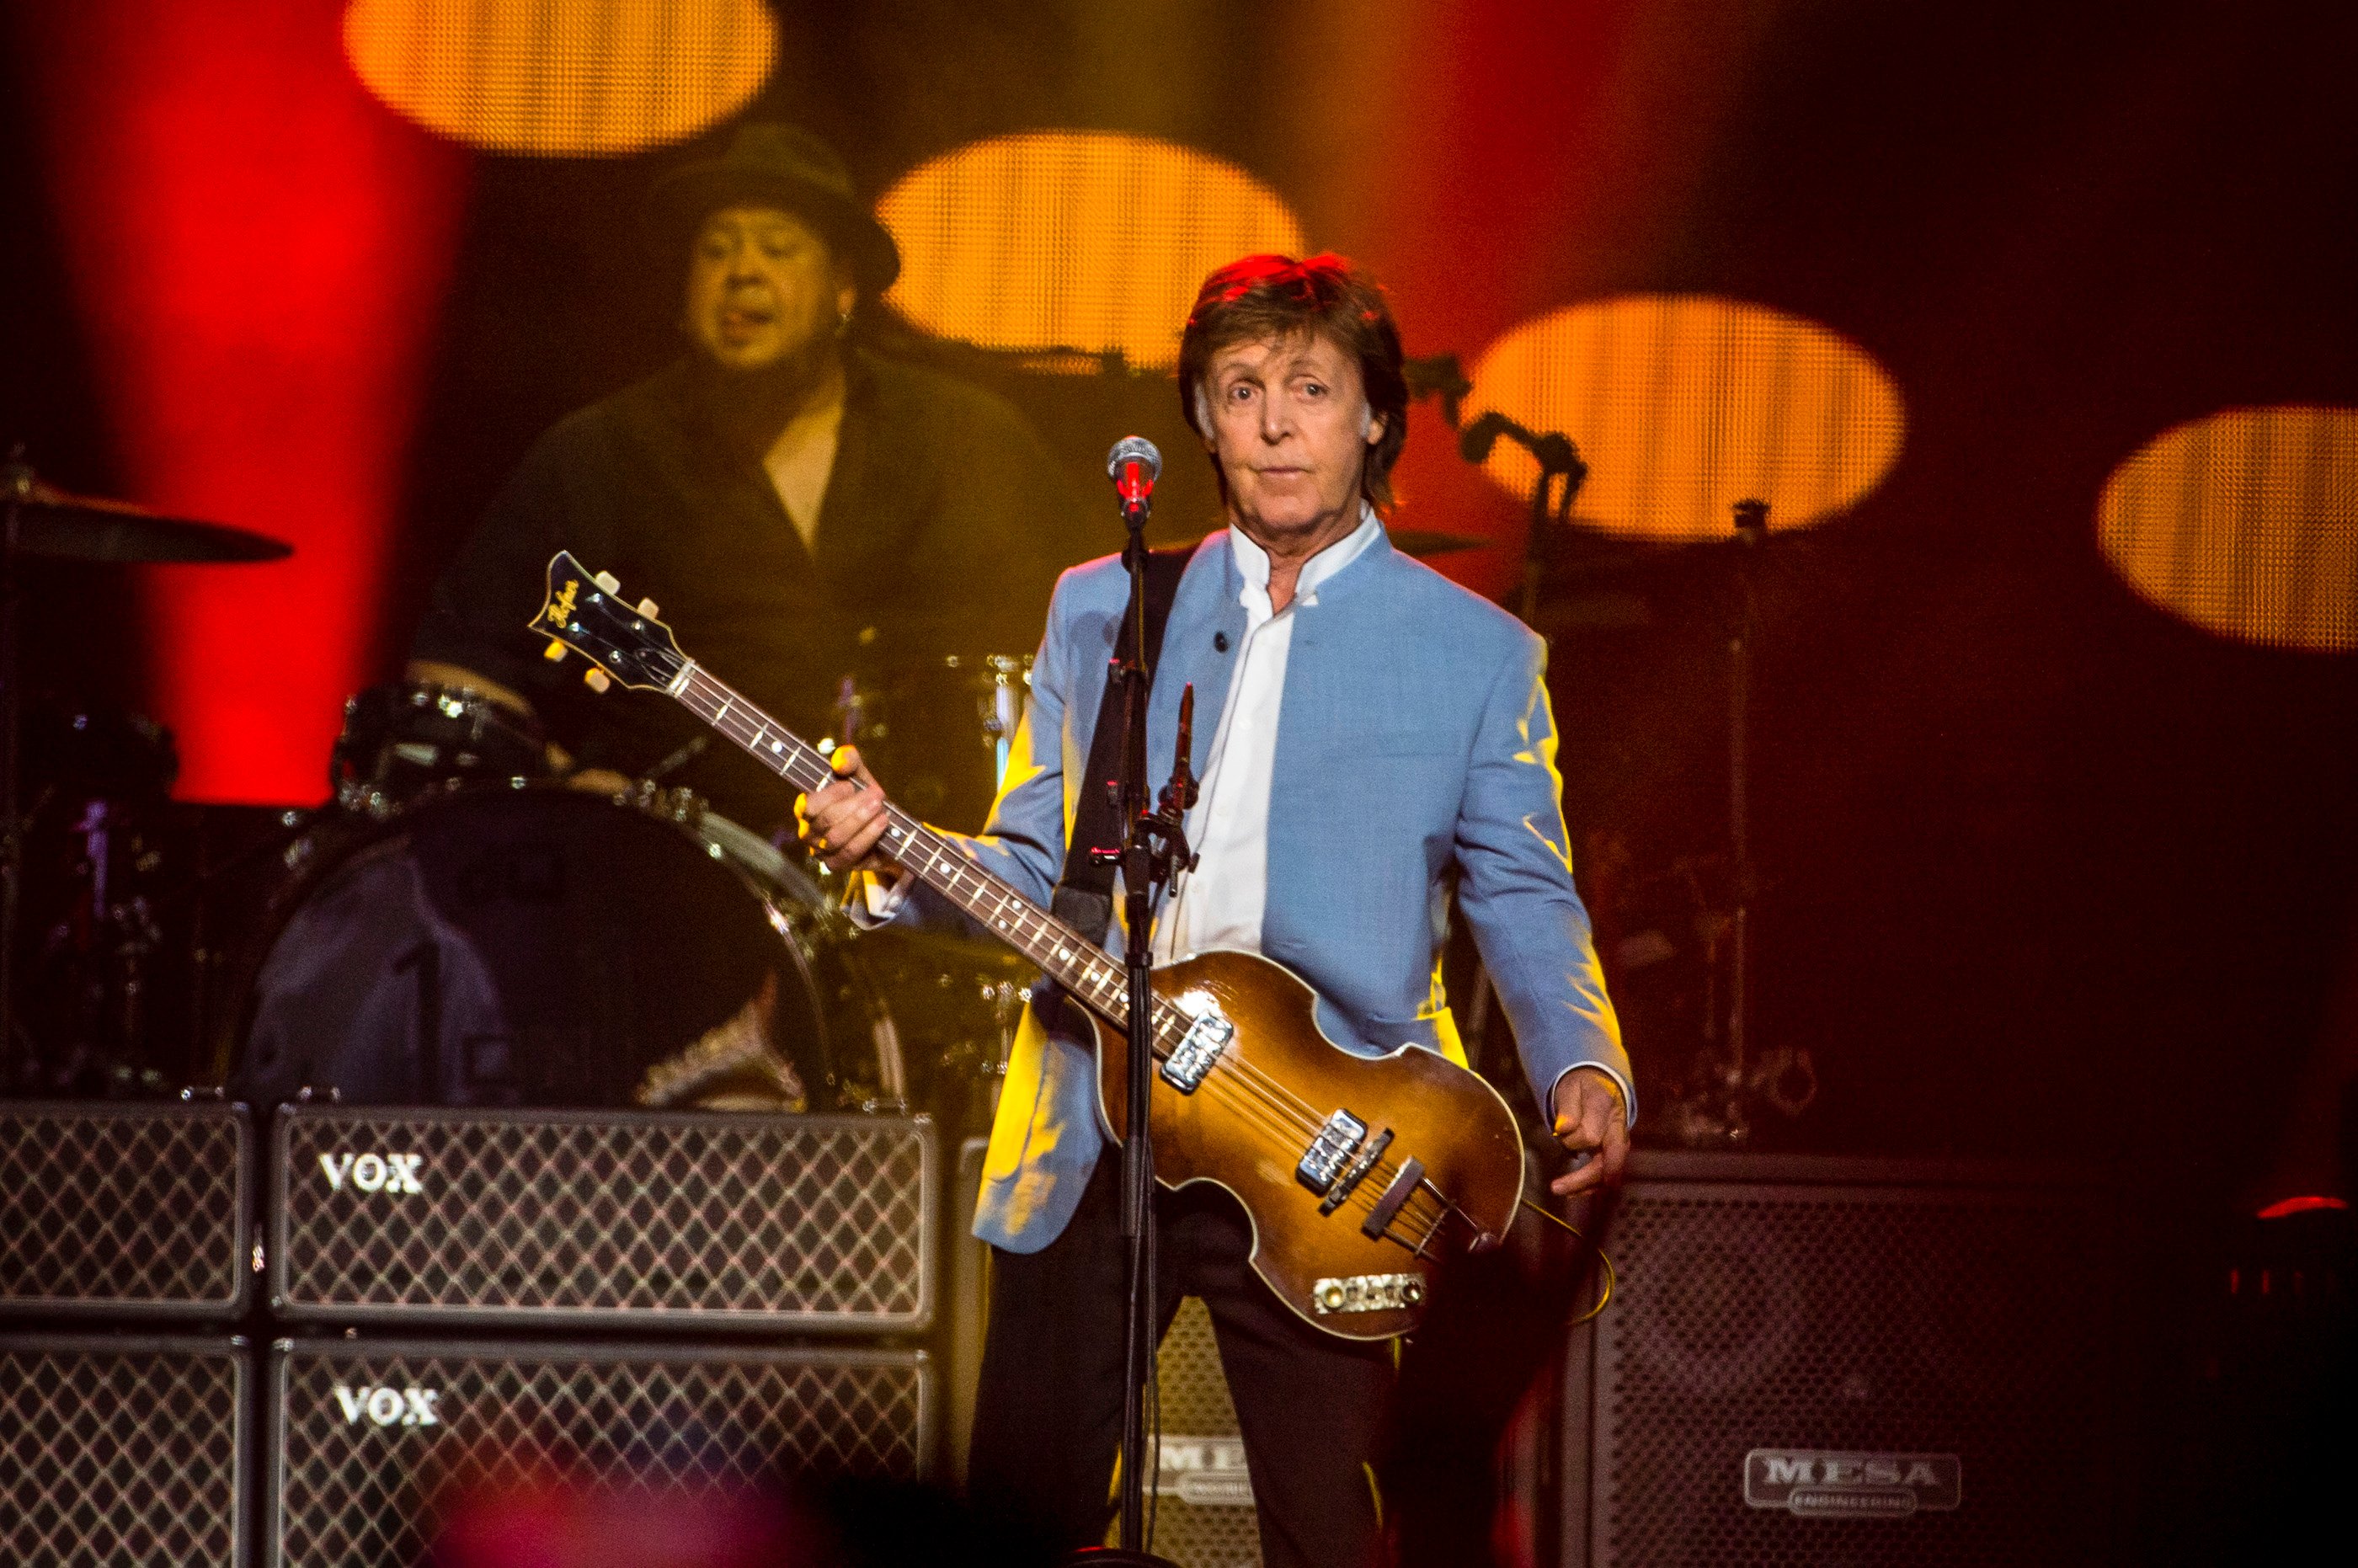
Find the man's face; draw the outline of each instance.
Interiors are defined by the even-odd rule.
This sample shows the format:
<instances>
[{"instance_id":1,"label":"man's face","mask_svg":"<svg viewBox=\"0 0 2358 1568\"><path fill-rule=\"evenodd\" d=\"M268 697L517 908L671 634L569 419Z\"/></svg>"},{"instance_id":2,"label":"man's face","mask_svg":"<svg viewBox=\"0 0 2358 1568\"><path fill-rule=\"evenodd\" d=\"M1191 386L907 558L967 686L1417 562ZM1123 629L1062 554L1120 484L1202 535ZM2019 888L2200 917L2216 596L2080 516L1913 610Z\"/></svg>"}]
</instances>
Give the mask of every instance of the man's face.
<instances>
[{"instance_id":1,"label":"man's face","mask_svg":"<svg viewBox=\"0 0 2358 1568\"><path fill-rule=\"evenodd\" d=\"M1214 356L1203 382L1199 412L1208 445L1226 477L1231 514L1256 541L1307 537L1357 514L1361 472L1369 449L1382 436L1383 420L1370 416L1357 361L1325 335L1315 331L1238 344Z\"/></svg>"},{"instance_id":2,"label":"man's face","mask_svg":"<svg viewBox=\"0 0 2358 1568\"><path fill-rule=\"evenodd\" d=\"M718 365L736 371L764 371L806 360L833 339L841 318L853 305L857 290L822 237L804 219L778 208L737 205L714 211L703 222L693 243L687 291L686 325L690 337Z\"/></svg>"}]
</instances>

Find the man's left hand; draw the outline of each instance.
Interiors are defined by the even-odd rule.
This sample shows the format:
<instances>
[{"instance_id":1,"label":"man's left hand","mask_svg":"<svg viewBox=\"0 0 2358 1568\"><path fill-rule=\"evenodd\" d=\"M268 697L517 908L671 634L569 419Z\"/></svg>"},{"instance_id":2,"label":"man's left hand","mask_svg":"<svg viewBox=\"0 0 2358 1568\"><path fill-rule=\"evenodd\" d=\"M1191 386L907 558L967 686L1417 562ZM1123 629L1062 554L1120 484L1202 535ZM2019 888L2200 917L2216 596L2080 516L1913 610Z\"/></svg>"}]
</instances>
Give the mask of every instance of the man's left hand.
<instances>
[{"instance_id":1,"label":"man's left hand","mask_svg":"<svg viewBox=\"0 0 2358 1568\"><path fill-rule=\"evenodd\" d=\"M1576 1156L1589 1151L1596 1152L1584 1164L1551 1184L1551 1192L1560 1197L1620 1181L1629 1147L1626 1111L1620 1087L1607 1074L1585 1066L1566 1073L1555 1086L1552 1130L1558 1141Z\"/></svg>"}]
</instances>

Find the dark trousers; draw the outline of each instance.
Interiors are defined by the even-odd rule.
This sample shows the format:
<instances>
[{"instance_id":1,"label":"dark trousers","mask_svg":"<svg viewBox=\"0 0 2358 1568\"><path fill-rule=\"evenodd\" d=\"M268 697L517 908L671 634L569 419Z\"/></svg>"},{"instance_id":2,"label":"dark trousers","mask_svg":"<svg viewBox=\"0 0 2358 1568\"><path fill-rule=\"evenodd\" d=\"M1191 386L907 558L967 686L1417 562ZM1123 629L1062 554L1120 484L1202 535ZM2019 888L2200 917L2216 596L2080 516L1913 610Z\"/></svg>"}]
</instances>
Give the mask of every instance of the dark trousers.
<instances>
[{"instance_id":1,"label":"dark trousers","mask_svg":"<svg viewBox=\"0 0 2358 1568\"><path fill-rule=\"evenodd\" d=\"M1225 1192L1202 1184L1157 1194L1156 1314L1166 1331L1186 1294L1206 1302L1243 1438L1266 1568L1368 1568L1380 1558L1379 1523L1372 1465L1380 1453L1395 1377L1390 1346L1340 1340L1311 1327L1282 1304L1249 1268L1250 1227L1240 1206ZM1123 1407L1125 1246L1120 1233L1120 1152L1107 1150L1067 1229L1036 1255L994 1250L991 1298L971 1451L970 1489L978 1505L1027 1520L1070 1549L1101 1541L1113 1515L1110 1488Z\"/></svg>"}]
</instances>

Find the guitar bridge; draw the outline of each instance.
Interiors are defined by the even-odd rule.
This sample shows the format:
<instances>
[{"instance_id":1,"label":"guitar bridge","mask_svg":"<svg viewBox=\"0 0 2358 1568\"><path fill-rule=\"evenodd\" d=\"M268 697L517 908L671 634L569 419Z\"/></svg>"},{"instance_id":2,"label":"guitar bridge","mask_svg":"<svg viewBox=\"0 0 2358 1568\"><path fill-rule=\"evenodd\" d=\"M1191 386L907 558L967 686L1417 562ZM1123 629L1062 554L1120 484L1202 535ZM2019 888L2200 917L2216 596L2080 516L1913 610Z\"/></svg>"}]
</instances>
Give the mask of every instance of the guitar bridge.
<instances>
[{"instance_id":1,"label":"guitar bridge","mask_svg":"<svg viewBox=\"0 0 2358 1568\"><path fill-rule=\"evenodd\" d=\"M1332 1215L1350 1195L1379 1161L1393 1141L1395 1135L1393 1130L1386 1128L1374 1138L1342 1173L1321 1201L1319 1212L1322 1217Z\"/></svg>"},{"instance_id":2,"label":"guitar bridge","mask_svg":"<svg viewBox=\"0 0 2358 1568\"><path fill-rule=\"evenodd\" d=\"M1336 1186L1368 1133L1368 1124L1347 1110L1334 1111L1308 1148L1297 1167L1296 1177L1300 1184L1323 1198Z\"/></svg>"}]
</instances>

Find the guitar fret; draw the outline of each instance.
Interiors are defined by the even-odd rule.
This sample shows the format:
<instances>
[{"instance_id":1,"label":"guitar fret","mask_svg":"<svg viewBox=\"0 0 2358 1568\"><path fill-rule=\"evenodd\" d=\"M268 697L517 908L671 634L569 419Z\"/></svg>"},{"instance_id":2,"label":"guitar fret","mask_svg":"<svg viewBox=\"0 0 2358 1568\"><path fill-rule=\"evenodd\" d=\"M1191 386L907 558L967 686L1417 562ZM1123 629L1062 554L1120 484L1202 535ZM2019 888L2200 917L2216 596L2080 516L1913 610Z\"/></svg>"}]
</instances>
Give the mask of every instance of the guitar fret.
<instances>
[{"instance_id":1,"label":"guitar fret","mask_svg":"<svg viewBox=\"0 0 2358 1568\"><path fill-rule=\"evenodd\" d=\"M903 866L982 925L998 932L1062 985L1120 1028L1128 1014L1127 971L1089 943L969 860L942 836L889 806L884 838ZM814 748L768 718L693 661L686 661L665 689L772 771L807 794L822 787L835 777L831 766ZM1187 1020L1160 1002L1154 1009L1154 1038L1165 1046L1184 1033Z\"/></svg>"}]
</instances>

